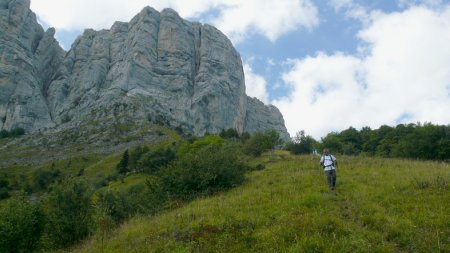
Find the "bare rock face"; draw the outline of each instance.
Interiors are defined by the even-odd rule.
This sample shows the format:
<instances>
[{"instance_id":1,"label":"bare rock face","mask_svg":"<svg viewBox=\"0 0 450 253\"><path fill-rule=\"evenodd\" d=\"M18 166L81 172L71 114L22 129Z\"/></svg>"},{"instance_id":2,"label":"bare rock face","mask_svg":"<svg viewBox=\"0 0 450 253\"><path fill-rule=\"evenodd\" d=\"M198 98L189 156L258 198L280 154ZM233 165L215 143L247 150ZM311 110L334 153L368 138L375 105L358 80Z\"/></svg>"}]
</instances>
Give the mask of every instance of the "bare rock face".
<instances>
[{"instance_id":1,"label":"bare rock face","mask_svg":"<svg viewBox=\"0 0 450 253\"><path fill-rule=\"evenodd\" d=\"M63 58L64 52L54 38L55 30L51 28L44 32L41 26L37 24L35 15L29 10L30 0L0 0L0 129L9 129L17 127L22 127L28 130L36 130L55 126L50 114L46 101L46 96L45 92L51 80L56 69Z\"/></svg>"},{"instance_id":2,"label":"bare rock face","mask_svg":"<svg viewBox=\"0 0 450 253\"><path fill-rule=\"evenodd\" d=\"M55 31L51 28L45 33L37 23L35 16L29 9L29 0L0 0L1 19L0 24L1 37L0 52L0 116L3 120L0 124L0 129L10 129L14 127L23 127L30 132L45 128L75 127L83 122L107 119L115 121L133 121L145 123L157 121L199 135L206 132L217 133L223 129L234 128L240 132L247 131L251 133L272 128L278 130L283 138L288 136L282 116L278 110L246 96L242 63L239 55L227 37L214 27L184 20L172 9L165 9L161 13L149 7L145 8L128 23L117 22L108 30L95 31L89 28L74 42L70 50L65 54L53 37Z\"/></svg>"}]
</instances>

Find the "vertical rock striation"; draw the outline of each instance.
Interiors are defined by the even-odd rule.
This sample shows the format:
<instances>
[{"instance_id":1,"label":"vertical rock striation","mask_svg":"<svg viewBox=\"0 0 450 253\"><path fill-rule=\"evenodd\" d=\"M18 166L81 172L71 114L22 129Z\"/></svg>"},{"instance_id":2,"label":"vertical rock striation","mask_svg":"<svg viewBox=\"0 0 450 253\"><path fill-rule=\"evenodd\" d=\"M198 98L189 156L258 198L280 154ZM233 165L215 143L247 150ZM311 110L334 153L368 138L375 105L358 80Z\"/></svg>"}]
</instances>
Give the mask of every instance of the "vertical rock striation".
<instances>
[{"instance_id":1,"label":"vertical rock striation","mask_svg":"<svg viewBox=\"0 0 450 253\"><path fill-rule=\"evenodd\" d=\"M9 129L17 127L22 127L28 130L36 130L55 126L52 120L46 100L46 90L50 83L59 64L63 60L64 52L54 38L55 29L50 28L45 33L41 26L37 24L35 14L29 10L30 0L0 0L0 129Z\"/></svg>"},{"instance_id":2,"label":"vertical rock striation","mask_svg":"<svg viewBox=\"0 0 450 253\"><path fill-rule=\"evenodd\" d=\"M240 132L247 131L251 133L272 128L278 130L283 138L288 137L282 116L276 108L262 103L245 95L244 75L240 56L226 36L214 27L184 20L174 10L168 9L159 12L149 7L145 8L129 22L117 22L108 30L95 31L88 28L75 42L66 54L54 38L54 28L46 32L37 24L35 16L29 9L29 0L0 0L1 19L0 24L1 37L0 52L0 118L0 129L9 129L19 126L31 131L46 128L65 126L71 127L90 120L101 120L107 118L119 121L124 119L144 122L161 121L173 127L180 127L185 131L201 135L206 132L217 133L223 129L234 128Z\"/></svg>"}]
</instances>

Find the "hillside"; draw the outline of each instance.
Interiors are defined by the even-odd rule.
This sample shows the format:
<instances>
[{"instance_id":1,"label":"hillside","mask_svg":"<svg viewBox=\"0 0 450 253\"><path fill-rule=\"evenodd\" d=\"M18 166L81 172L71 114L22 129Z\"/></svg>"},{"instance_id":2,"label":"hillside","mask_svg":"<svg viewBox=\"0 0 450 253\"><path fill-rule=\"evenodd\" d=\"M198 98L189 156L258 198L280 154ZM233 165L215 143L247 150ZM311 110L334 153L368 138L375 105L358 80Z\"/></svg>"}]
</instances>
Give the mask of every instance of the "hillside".
<instances>
[{"instance_id":1,"label":"hillside","mask_svg":"<svg viewBox=\"0 0 450 253\"><path fill-rule=\"evenodd\" d=\"M96 235L75 248L72 252L450 252L450 194L449 190L450 172L448 163L422 162L408 160L339 156L337 191L330 192L325 185L324 176L318 165L318 157L306 156L294 156L278 151L273 159L267 154L251 163L264 163L267 169L250 172L244 185L214 196L199 199L173 210L151 217L141 216L130 220L117 229Z\"/></svg>"}]
</instances>

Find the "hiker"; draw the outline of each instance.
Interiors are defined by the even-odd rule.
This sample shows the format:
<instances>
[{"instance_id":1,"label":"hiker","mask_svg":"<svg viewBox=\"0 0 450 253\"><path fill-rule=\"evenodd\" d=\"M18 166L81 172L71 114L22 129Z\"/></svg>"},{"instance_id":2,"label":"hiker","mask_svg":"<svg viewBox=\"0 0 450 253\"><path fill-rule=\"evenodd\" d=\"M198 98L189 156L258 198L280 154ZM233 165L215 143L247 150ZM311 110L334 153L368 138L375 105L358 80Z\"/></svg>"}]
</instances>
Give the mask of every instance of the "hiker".
<instances>
[{"instance_id":1,"label":"hiker","mask_svg":"<svg viewBox=\"0 0 450 253\"><path fill-rule=\"evenodd\" d=\"M328 184L331 190L335 190L336 176L336 172L337 162L336 158L332 155L330 154L329 149L325 148L323 152L323 154L320 160L320 163L322 167L323 165L326 175Z\"/></svg>"}]
</instances>

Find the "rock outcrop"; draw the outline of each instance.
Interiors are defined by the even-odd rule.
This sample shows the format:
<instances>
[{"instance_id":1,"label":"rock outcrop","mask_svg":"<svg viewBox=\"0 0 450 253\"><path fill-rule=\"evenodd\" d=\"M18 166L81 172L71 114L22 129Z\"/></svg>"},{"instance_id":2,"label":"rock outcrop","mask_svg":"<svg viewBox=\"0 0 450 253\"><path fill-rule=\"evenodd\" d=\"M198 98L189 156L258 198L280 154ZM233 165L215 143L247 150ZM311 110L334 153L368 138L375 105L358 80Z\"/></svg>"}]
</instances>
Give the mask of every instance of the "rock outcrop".
<instances>
[{"instance_id":1,"label":"rock outcrop","mask_svg":"<svg viewBox=\"0 0 450 253\"><path fill-rule=\"evenodd\" d=\"M240 56L226 36L212 26L183 20L172 9L165 9L161 13L149 7L145 8L128 23L117 22L108 30L95 31L88 28L75 42L67 53L62 50L53 36L55 31L51 28L46 32L37 24L35 16L29 9L29 0L0 0L1 19L0 24L0 118L0 129L22 127L31 132L44 128L73 127L87 121L100 121L104 119L162 122L173 127L179 127L185 131L201 135L206 132L217 133L223 129L234 128L240 132L247 131L251 133L272 128L278 130L283 138L289 138L281 114L274 106L266 106L258 100L245 96L244 75Z\"/></svg>"},{"instance_id":2,"label":"rock outcrop","mask_svg":"<svg viewBox=\"0 0 450 253\"><path fill-rule=\"evenodd\" d=\"M35 14L29 10L30 0L0 0L0 129L9 129L17 127L22 127L29 130L52 127L56 125L52 120L46 100L46 91L57 68L64 56L64 52L54 38L55 29L49 29L45 32L36 21Z\"/></svg>"}]
</instances>

